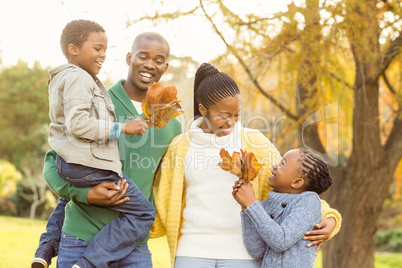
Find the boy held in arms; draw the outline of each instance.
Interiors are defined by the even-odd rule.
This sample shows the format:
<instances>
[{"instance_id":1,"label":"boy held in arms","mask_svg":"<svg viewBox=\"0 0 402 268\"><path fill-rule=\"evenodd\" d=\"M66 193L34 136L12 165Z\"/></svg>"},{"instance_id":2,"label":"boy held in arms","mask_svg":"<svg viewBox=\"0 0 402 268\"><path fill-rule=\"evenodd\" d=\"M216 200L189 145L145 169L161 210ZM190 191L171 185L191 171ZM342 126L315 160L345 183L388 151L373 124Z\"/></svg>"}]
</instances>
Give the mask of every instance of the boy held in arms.
<instances>
[{"instance_id":1,"label":"boy held in arms","mask_svg":"<svg viewBox=\"0 0 402 268\"><path fill-rule=\"evenodd\" d=\"M322 159L308 150L302 149L294 149L286 153L280 163L274 165L267 184L274 189L269 192L269 198L261 202L256 201L252 184L240 179L234 185L232 195L242 207L241 217L242 221L243 240L248 251L255 259L263 259L262 267L314 267L316 246L307 248L308 241L302 239L306 232L313 229L322 218L321 202L318 194L325 192L332 183L328 166Z\"/></svg>"},{"instance_id":2,"label":"boy held in arms","mask_svg":"<svg viewBox=\"0 0 402 268\"><path fill-rule=\"evenodd\" d=\"M116 259L116 255L121 258L127 256L147 235L154 220L155 211L152 205L144 196L135 184L122 172L117 143L120 134L137 135L141 136L148 129L150 121L140 117L123 124L117 122L112 101L107 91L97 77L105 60L108 39L102 26L92 21L84 20L74 20L67 24L63 30L60 43L63 53L67 57L68 63L50 70L49 89L49 116L51 121L49 129L49 144L57 154L55 166L59 174L74 186L81 187L91 187L102 182L117 182L124 178L129 185L126 196L130 199L126 202L112 207L112 209L121 212L123 217L113 220L98 232L85 251L100 251L104 252L102 260L95 260L107 266L110 261ZM91 259L86 259L85 255L72 267L95 267ZM33 260L32 267L47 267L50 263L39 257ZM131 243L126 245L119 243L119 236L127 236L131 238ZM39 252L51 251L56 250L50 245L45 242ZM58 265L63 258L63 247L60 247ZM63 224L63 234L68 232Z\"/></svg>"}]
</instances>

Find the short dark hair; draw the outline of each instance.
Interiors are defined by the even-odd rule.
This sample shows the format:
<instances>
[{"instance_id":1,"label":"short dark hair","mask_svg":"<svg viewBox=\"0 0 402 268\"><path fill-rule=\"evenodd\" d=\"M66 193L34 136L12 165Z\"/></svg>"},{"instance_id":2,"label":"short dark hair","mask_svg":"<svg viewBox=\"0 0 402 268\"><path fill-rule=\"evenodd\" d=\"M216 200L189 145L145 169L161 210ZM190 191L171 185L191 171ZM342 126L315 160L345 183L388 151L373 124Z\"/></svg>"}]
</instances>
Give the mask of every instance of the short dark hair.
<instances>
[{"instance_id":1,"label":"short dark hair","mask_svg":"<svg viewBox=\"0 0 402 268\"><path fill-rule=\"evenodd\" d=\"M69 44L73 44L80 48L83 44L88 38L89 34L93 32L105 32L103 27L97 23L93 21L80 19L81 20L74 20L68 23L64 28L61 35L60 42L61 47L62 51L67 59L69 55L68 52L68 48Z\"/></svg>"},{"instance_id":2,"label":"short dark hair","mask_svg":"<svg viewBox=\"0 0 402 268\"><path fill-rule=\"evenodd\" d=\"M138 44L142 39L155 40L162 44L163 45L167 48L167 58L169 57L170 53L170 47L166 39L160 34L156 32L145 32L140 34L134 39L132 47L132 52L136 47L137 49Z\"/></svg>"},{"instance_id":3,"label":"short dark hair","mask_svg":"<svg viewBox=\"0 0 402 268\"><path fill-rule=\"evenodd\" d=\"M201 117L201 113L199 111L199 104L201 104L208 109L212 105L226 98L230 97L234 97L238 94L240 94L240 91L235 81L228 75L220 71L215 67L209 63L202 63L195 74L194 87L194 119Z\"/></svg>"},{"instance_id":4,"label":"short dark hair","mask_svg":"<svg viewBox=\"0 0 402 268\"><path fill-rule=\"evenodd\" d=\"M299 172L303 179L307 179L307 185L306 190L315 192L318 194L325 192L332 184L332 178L331 178L328 164L320 157L309 150L301 148L300 150L301 156L299 160L300 164Z\"/></svg>"}]
</instances>

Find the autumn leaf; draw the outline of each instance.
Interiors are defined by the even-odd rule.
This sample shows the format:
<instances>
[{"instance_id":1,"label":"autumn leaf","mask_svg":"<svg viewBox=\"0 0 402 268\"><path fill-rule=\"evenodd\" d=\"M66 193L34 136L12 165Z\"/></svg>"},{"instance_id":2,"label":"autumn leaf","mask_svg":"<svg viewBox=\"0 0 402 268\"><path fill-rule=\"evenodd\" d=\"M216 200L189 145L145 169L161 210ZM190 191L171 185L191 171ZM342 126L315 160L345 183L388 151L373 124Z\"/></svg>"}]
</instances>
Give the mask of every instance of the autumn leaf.
<instances>
[{"instance_id":1,"label":"autumn leaf","mask_svg":"<svg viewBox=\"0 0 402 268\"><path fill-rule=\"evenodd\" d=\"M159 81L158 83L155 83L149 87L147 92L146 99L142 103L143 114L149 119L151 120L151 127L155 127L159 129L165 127L169 121L173 119L184 112L181 109L180 102L177 97L177 91L175 86L164 87Z\"/></svg>"},{"instance_id":2,"label":"autumn leaf","mask_svg":"<svg viewBox=\"0 0 402 268\"><path fill-rule=\"evenodd\" d=\"M258 176L261 172L264 164L260 164L253 153L247 153L247 151L241 149L240 152L233 152L231 156L223 147L220 151L220 157L222 158L222 162L218 163L218 164L223 170L228 171L240 178L240 177L247 181L248 183Z\"/></svg>"}]
</instances>

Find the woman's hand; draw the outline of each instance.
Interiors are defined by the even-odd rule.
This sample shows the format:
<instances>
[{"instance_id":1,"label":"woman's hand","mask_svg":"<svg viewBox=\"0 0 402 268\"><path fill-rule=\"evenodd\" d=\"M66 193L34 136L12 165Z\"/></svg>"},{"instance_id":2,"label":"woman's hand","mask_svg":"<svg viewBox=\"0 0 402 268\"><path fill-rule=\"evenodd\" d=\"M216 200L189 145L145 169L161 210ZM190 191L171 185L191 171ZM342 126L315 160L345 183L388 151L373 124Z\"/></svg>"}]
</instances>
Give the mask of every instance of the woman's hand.
<instances>
[{"instance_id":1,"label":"woman's hand","mask_svg":"<svg viewBox=\"0 0 402 268\"><path fill-rule=\"evenodd\" d=\"M87 200L89 204L92 204L104 206L112 206L121 204L129 200L129 197L123 197L126 193L128 188L128 184L124 178L123 180L119 180L116 184L111 182L103 182L97 185L90 188L87 195Z\"/></svg>"},{"instance_id":2,"label":"woman's hand","mask_svg":"<svg viewBox=\"0 0 402 268\"><path fill-rule=\"evenodd\" d=\"M317 257L318 252L322 246L323 243L329 238L333 231L336 225L336 222L334 218L327 218L325 219L324 219L319 223L314 226L318 229L316 230L308 231L303 238L304 240L308 240L312 241L307 246L307 247L311 247L312 246L317 245L317 248L315 254Z\"/></svg>"},{"instance_id":3,"label":"woman's hand","mask_svg":"<svg viewBox=\"0 0 402 268\"><path fill-rule=\"evenodd\" d=\"M251 183L247 183L244 179L240 179L234 183L232 194L236 201L241 205L243 212L250 205L256 201L256 200L253 187Z\"/></svg>"}]
</instances>

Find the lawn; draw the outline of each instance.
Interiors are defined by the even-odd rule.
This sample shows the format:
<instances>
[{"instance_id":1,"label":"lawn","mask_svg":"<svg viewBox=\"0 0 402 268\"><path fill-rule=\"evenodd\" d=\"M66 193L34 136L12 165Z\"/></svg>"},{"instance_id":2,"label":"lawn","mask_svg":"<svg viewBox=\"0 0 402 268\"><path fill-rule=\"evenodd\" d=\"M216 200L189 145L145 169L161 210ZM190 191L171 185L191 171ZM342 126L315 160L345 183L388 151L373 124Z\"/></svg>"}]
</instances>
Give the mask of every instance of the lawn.
<instances>
[{"instance_id":1,"label":"lawn","mask_svg":"<svg viewBox=\"0 0 402 268\"><path fill-rule=\"evenodd\" d=\"M0 235L1 239L0 248L0 268L6 267L11 268L29 267L32 258L37 247L40 235L45 229L46 221L34 220L32 221L25 218L8 217L0 216ZM165 238L164 238L150 240L149 247L152 253L154 268L169 268L169 257L167 244ZM375 268L393 268L402 267L402 254L380 253L375 254ZM321 255L319 255L316 262L316 268L321 268ZM56 268L55 261L49 266L52 268Z\"/></svg>"}]
</instances>

